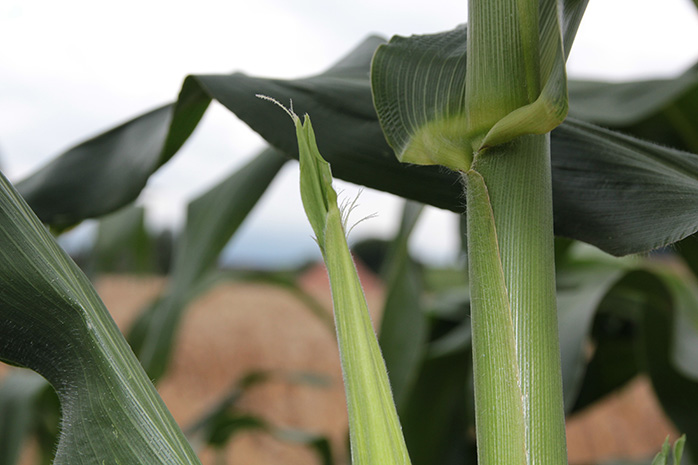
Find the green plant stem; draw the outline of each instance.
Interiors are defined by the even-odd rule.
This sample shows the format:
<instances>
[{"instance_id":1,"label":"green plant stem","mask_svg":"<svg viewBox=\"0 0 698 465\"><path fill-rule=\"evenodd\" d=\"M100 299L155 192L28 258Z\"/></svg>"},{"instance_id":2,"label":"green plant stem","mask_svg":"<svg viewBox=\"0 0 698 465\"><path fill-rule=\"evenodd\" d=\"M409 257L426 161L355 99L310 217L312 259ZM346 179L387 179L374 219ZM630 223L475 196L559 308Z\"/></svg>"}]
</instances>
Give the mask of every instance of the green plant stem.
<instances>
[{"instance_id":1,"label":"green plant stem","mask_svg":"<svg viewBox=\"0 0 698 465\"><path fill-rule=\"evenodd\" d=\"M538 62L538 0L470 0L468 4L467 63L465 97L468 132L485 134L498 121L509 113L535 100L540 91L540 80Z\"/></svg>"},{"instance_id":2,"label":"green plant stem","mask_svg":"<svg viewBox=\"0 0 698 465\"><path fill-rule=\"evenodd\" d=\"M478 449L478 461L481 465L498 464L526 465L525 428L524 408L520 387L514 328L498 244L494 216L488 192L483 176L472 168L465 175L467 186L469 261L471 280L471 313L476 426Z\"/></svg>"},{"instance_id":3,"label":"green plant stem","mask_svg":"<svg viewBox=\"0 0 698 465\"><path fill-rule=\"evenodd\" d=\"M332 288L336 328L346 392L351 435L352 462L356 464L406 464L410 463L389 385L386 369L371 322L360 282L341 225L339 209L334 204L329 209L323 254Z\"/></svg>"},{"instance_id":4,"label":"green plant stem","mask_svg":"<svg viewBox=\"0 0 698 465\"><path fill-rule=\"evenodd\" d=\"M469 0L466 84L466 132L473 134L473 164L465 174L468 209L468 247L470 254L470 276L473 295L472 305L476 416L480 465L518 464L527 465L558 465L567 463L556 305L553 242L552 195L549 135L491 136L491 130L513 113L536 102L541 92L541 80L546 58L541 56L539 13L555 14L537 0ZM506 449L512 458L504 462L498 455L498 447ZM523 441L524 456L517 455ZM547 79L564 79L564 73L559 78L551 75ZM512 426L523 422L523 430ZM562 100L559 111L567 109ZM508 126L503 133L512 132Z\"/></svg>"},{"instance_id":5,"label":"green plant stem","mask_svg":"<svg viewBox=\"0 0 698 465\"><path fill-rule=\"evenodd\" d=\"M491 339L496 331L508 333L508 327L486 326L491 312L500 312L501 304L492 305L501 299L501 290L493 285L492 267L482 269L477 253L500 257L500 268L504 281L514 339L516 363L525 430L525 446L528 464L566 464L566 448L556 307L555 287L549 135L517 137L513 142L487 149L476 155L471 171L466 173L468 210L468 238L471 257L470 270L474 296L472 307L474 349L480 353L475 357L477 418L480 424L501 420L492 417L506 416L514 422L519 421L519 413L513 406L506 410L482 410L481 405L490 405L493 401L477 397L491 395L499 380L487 376L487 372L509 370L509 365L488 366L487 356L510 343ZM481 432L478 437L482 465L504 463L489 456L483 444L509 434L503 430ZM491 237L484 241L476 232L491 218L482 214L484 201L491 207L496 246L492 244Z\"/></svg>"}]
</instances>

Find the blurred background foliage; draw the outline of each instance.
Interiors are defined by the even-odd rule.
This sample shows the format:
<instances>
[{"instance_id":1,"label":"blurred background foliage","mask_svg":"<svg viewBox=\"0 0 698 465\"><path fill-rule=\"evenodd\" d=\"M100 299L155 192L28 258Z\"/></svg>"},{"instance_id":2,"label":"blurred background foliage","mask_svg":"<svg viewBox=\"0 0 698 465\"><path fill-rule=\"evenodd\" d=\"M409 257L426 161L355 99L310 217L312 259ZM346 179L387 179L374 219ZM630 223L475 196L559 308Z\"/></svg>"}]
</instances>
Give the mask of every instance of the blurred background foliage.
<instances>
[{"instance_id":1,"label":"blurred background foliage","mask_svg":"<svg viewBox=\"0 0 698 465\"><path fill-rule=\"evenodd\" d=\"M91 217L98 220L96 240L76 253L75 259L92 278L107 274L166 275L168 280L161 294L142 311L127 333L130 344L155 382L167 374L182 317L196 297L222 282L262 282L287 289L327 326L333 325L319 300L298 283L307 266L291 270L225 270L219 260L221 253L284 164L296 156L292 127L283 113L254 98L255 92L292 99L297 112L312 114L321 148L339 177L408 197L393 239L369 239L353 244L357 259L382 279L385 297L379 336L413 464L476 464L467 277L467 251L463 245L455 268L438 268L420 263L410 254L409 239L425 203L462 212L463 202L454 175L443 170L399 165L385 143L373 109L367 73L373 50L384 40L371 36L348 56L319 76L289 81L255 78L239 74L224 76L190 76L184 83L178 101L143 115L75 147L16 186L38 214L58 234ZM687 434L687 453L683 463L695 463L698 446L698 238L682 232L677 244L619 259L574 239L584 238L614 253L613 243L625 244L624 235L595 239L601 234L556 204L556 226L566 237L557 238L556 253L560 335L566 412L571 416L593 406L640 376L649 379L659 403L678 431ZM684 152L665 149L653 160L689 178L691 187L698 194L698 170L694 167L698 151L698 65L676 78L628 83L570 82L570 117L613 131L605 140L610 146L630 135ZM190 203L182 231L150 231L145 224L143 209L132 204L150 175L172 158L194 129L212 98L219 101L267 139L271 148ZM0 465L14 465L29 437L38 450L36 463L50 463L59 423L59 405L49 386L38 376L15 368L0 380ZM334 464L342 456L321 433L286 429L239 408L240 399L275 376L293 376L256 371L241 378L205 415L185 429L192 443L220 450L241 431L262 431L278 440L304 444L315 452L317 463ZM598 165L593 179L608 192L589 192L589 198L575 200L593 206L595 194L630 198L644 215L666 200L656 193L672 182L671 173L657 172L657 184L625 190L629 182L621 164L609 171ZM642 238L670 230L671 206L643 217L644 224L627 222ZM553 133L553 166L563 154L578 155L564 128ZM698 230L698 204L695 197L681 199L693 205L684 229ZM295 374L294 383L306 383L322 389L323 379Z\"/></svg>"}]
</instances>

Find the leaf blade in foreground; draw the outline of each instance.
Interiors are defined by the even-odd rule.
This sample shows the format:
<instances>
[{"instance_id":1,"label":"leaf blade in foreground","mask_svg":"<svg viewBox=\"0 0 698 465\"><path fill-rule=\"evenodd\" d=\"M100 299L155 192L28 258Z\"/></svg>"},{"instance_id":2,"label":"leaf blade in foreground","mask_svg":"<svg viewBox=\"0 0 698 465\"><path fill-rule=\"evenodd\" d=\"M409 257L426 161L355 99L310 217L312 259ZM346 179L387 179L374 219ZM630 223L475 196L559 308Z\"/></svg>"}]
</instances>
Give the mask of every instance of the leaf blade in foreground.
<instances>
[{"instance_id":1,"label":"leaf blade in foreground","mask_svg":"<svg viewBox=\"0 0 698 465\"><path fill-rule=\"evenodd\" d=\"M54 386L61 402L63 426L54 464L87 465L99 463L196 464L200 463L88 280L59 246L7 180L0 174L0 283L0 359L36 370Z\"/></svg>"}]
</instances>

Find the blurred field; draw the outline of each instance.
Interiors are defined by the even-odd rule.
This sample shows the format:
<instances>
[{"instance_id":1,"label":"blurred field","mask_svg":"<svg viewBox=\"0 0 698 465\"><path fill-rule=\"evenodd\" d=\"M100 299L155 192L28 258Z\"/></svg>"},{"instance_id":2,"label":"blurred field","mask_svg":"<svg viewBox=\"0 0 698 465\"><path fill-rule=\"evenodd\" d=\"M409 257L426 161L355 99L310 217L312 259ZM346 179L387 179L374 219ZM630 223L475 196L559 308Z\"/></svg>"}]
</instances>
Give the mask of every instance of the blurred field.
<instances>
[{"instance_id":1,"label":"blurred field","mask_svg":"<svg viewBox=\"0 0 698 465\"><path fill-rule=\"evenodd\" d=\"M338 463L346 463L346 415L337 347L332 333L300 301L283 289L268 285L245 283L229 283L217 287L196 300L186 315L171 370L159 386L159 391L177 421L185 428L211 407L244 376L259 370L269 370L280 375L249 390L236 405L241 411L260 416L279 428L319 433L331 439ZM569 419L567 428L570 464L579 465L621 458L643 459L657 452L667 434L677 436L657 405L648 382L639 378L606 400ZM250 432L237 435L225 450L225 463L252 465L312 465L320 463L315 454L303 446L282 441L267 434ZM164 285L164 279L109 276L99 280L97 287L117 323L124 329L148 301L157 295ZM330 309L330 296L326 277L323 268L313 268L301 278L302 286ZM367 271L361 269L362 279L370 308L381 309L382 293L380 282ZM291 380L288 375L311 372L329 380L328 385L310 385ZM200 454L205 465L216 463L213 450L203 450ZM373 314L374 321L379 321L379 315Z\"/></svg>"}]
</instances>

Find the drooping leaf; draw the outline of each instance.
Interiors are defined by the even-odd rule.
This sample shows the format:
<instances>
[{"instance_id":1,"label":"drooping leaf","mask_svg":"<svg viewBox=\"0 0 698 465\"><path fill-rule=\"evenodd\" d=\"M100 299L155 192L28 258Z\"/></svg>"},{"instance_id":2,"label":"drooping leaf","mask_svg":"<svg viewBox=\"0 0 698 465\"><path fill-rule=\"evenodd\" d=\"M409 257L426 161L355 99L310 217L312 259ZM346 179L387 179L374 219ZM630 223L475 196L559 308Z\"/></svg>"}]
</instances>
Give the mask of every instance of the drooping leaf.
<instances>
[{"instance_id":1,"label":"drooping leaf","mask_svg":"<svg viewBox=\"0 0 698 465\"><path fill-rule=\"evenodd\" d=\"M424 205L407 201L404 206L400 228L392 243L385 262L383 275L387 283L387 289L379 336L379 341L388 372L391 386L398 411L403 407L406 396L410 389L418 368L426 340L426 318L420 303L423 288L421 275L417 264L410 258L408 250L408 240Z\"/></svg>"},{"instance_id":2,"label":"drooping leaf","mask_svg":"<svg viewBox=\"0 0 698 465\"><path fill-rule=\"evenodd\" d=\"M0 176L0 283L0 359L33 369L49 381L55 389L61 402L63 425L55 459L56 464L84 465L102 463L195 464L199 462L88 280L62 250L4 176Z\"/></svg>"},{"instance_id":3,"label":"drooping leaf","mask_svg":"<svg viewBox=\"0 0 698 465\"><path fill-rule=\"evenodd\" d=\"M197 288L205 274L213 269L222 250L264 193L287 159L275 150L267 149L250 162L189 204L185 229L176 246L173 269L165 293L136 322L129 335L129 341L152 380L158 380L167 370L177 329L186 306L202 289Z\"/></svg>"},{"instance_id":4,"label":"drooping leaf","mask_svg":"<svg viewBox=\"0 0 698 465\"><path fill-rule=\"evenodd\" d=\"M272 97L283 103L292 102L296 114L311 114L316 122L315 127L318 146L332 167L333 175L341 179L375 188L411 199L426 198L429 204L451 204L460 211L460 206L456 200L460 195L459 185L451 180L441 182L447 175L436 167L426 168L402 165L395 158L383 135L373 106L369 78L370 62L376 47L385 41L373 35L361 43L355 49L324 73L306 78L290 80L256 78L237 73L229 76L193 76L206 91L235 114L272 145L294 158L299 157L294 131L289 128L284 114L272 106L259 101L254 95L260 94ZM422 189L425 182L430 185L429 189Z\"/></svg>"},{"instance_id":5,"label":"drooping leaf","mask_svg":"<svg viewBox=\"0 0 698 465\"><path fill-rule=\"evenodd\" d=\"M114 211L135 200L146 183L149 176L173 156L194 130L210 102L210 98L201 93L200 89L184 82L178 102L155 109L72 148L18 184L17 188L42 221L58 228L68 227L85 219L99 216Z\"/></svg>"},{"instance_id":6,"label":"drooping leaf","mask_svg":"<svg viewBox=\"0 0 698 465\"><path fill-rule=\"evenodd\" d=\"M373 52L384 40L372 36L325 73L303 79L285 80L256 78L240 74L213 76L192 76L185 80L169 136L167 130L172 108L163 108L147 114L73 149L21 185L23 193L45 222L70 225L87 217L102 215L135 199L147 175L141 174L136 188L134 182L139 177L126 170L111 169L123 157L129 160L155 160L147 166L154 166L165 158L141 153L145 148L158 155L163 145L171 152L187 138L211 97L215 98L288 156L298 157L295 136L281 112L254 97L258 92L284 101L291 100L298 111L312 113L316 118L318 144L332 166L337 177L459 213L465 210L459 175L444 168L400 164L395 158L381 131L370 94L369 67ZM667 169L644 172L641 186L626 176L646 162L651 165L656 151L669 165L678 164L687 176L695 175L687 154L629 139L621 135L569 120L552 132L553 183L557 234L589 242L614 254L641 252L670 243L695 231L687 218L692 215L688 200L694 193L666 191L665 187L673 183L673 174L667 178ZM661 213L660 228L637 228L636 224ZM574 30L579 18L571 14L563 17L568 35ZM119 202L97 200L111 197L110 192L127 192ZM568 0L565 12L579 12L584 8ZM93 171L73 170L73 166L93 166ZM675 199L684 210L663 207L673 205ZM624 206L613 210L616 199ZM111 182L103 181L103 176L115 177ZM668 205L664 200L667 196L673 199ZM96 181L85 184L83 178ZM634 189L625 189L629 181ZM679 120L672 127L682 127ZM597 216L597 203L602 212Z\"/></svg>"},{"instance_id":7,"label":"drooping leaf","mask_svg":"<svg viewBox=\"0 0 698 465\"><path fill-rule=\"evenodd\" d=\"M150 174L170 158L192 132L212 98L216 99L266 139L270 144L290 156L299 157L295 137L283 114L256 98L255 94L264 94L285 102L291 100L298 114L311 113L317 118L318 143L332 165L334 174L343 179L435 205L461 212L460 188L456 178L435 167L418 167L401 165L394 157L382 134L373 106L368 73L373 52L383 39L373 36L368 38L326 72L303 79L286 80L250 77L243 74L190 76L184 82L177 102L145 114L71 149L19 184L20 191L44 222L60 226L72 225L86 218L101 216L128 204L136 198Z\"/></svg>"},{"instance_id":8,"label":"drooping leaf","mask_svg":"<svg viewBox=\"0 0 698 465\"><path fill-rule=\"evenodd\" d=\"M556 233L590 243L614 255L621 255L651 250L677 241L698 231L698 155L662 147L576 120L569 119L556 130L552 139L553 193Z\"/></svg>"}]
</instances>

